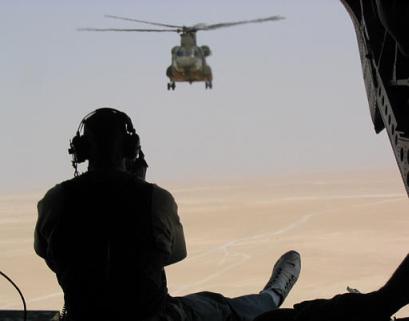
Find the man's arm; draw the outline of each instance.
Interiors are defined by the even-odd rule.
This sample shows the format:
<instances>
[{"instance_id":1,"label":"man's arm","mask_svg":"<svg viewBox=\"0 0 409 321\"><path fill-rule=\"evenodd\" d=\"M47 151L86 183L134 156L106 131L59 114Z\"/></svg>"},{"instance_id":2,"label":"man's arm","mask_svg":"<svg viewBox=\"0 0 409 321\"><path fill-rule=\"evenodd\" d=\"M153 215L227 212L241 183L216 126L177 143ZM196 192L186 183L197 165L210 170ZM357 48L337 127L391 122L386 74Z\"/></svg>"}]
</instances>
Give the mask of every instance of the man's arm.
<instances>
[{"instance_id":1,"label":"man's arm","mask_svg":"<svg viewBox=\"0 0 409 321\"><path fill-rule=\"evenodd\" d=\"M166 257L165 265L173 264L184 259L187 255L185 240L183 231L183 227L180 221L177 211L177 205L172 195L167 191L154 184L152 195L152 221L154 237L156 243L159 249L165 253Z\"/></svg>"},{"instance_id":2,"label":"man's arm","mask_svg":"<svg viewBox=\"0 0 409 321\"><path fill-rule=\"evenodd\" d=\"M54 271L54 266L50 259L47 255L50 237L56 226L61 206L63 206L62 201L61 185L57 185L49 190L46 194L43 199L39 201L37 206L38 212L38 216L34 232L34 249L37 254L41 257L45 259L49 267Z\"/></svg>"}]
</instances>

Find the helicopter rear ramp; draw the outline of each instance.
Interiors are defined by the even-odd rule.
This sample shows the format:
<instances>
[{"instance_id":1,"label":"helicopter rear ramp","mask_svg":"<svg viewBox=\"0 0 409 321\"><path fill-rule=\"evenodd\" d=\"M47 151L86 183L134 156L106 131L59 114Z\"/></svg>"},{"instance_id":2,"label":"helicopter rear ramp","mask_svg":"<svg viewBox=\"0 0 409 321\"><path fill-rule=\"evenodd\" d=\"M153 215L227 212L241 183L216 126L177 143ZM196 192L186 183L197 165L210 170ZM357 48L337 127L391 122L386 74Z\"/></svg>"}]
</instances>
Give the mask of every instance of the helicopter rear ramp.
<instances>
[{"instance_id":1,"label":"helicopter rear ramp","mask_svg":"<svg viewBox=\"0 0 409 321\"><path fill-rule=\"evenodd\" d=\"M409 49L409 5L408 1L390 0L341 0L352 20L355 28L370 111L376 134L386 130L408 194L409 196Z\"/></svg>"}]
</instances>

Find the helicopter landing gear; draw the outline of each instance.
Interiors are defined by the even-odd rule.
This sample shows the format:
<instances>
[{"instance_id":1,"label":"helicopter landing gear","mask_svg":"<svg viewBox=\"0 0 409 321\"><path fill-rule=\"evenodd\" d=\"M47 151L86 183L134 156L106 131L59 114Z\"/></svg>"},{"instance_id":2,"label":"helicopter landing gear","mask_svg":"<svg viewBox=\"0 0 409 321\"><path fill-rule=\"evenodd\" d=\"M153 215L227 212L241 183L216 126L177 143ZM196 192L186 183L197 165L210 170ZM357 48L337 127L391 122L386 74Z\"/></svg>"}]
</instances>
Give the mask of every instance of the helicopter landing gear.
<instances>
[{"instance_id":1,"label":"helicopter landing gear","mask_svg":"<svg viewBox=\"0 0 409 321\"><path fill-rule=\"evenodd\" d=\"M175 82L171 82L167 84L167 89L169 90L173 89L171 90L175 90L176 84L175 86Z\"/></svg>"},{"instance_id":2,"label":"helicopter landing gear","mask_svg":"<svg viewBox=\"0 0 409 321\"><path fill-rule=\"evenodd\" d=\"M205 84L205 89L212 89L212 81L206 81Z\"/></svg>"}]
</instances>

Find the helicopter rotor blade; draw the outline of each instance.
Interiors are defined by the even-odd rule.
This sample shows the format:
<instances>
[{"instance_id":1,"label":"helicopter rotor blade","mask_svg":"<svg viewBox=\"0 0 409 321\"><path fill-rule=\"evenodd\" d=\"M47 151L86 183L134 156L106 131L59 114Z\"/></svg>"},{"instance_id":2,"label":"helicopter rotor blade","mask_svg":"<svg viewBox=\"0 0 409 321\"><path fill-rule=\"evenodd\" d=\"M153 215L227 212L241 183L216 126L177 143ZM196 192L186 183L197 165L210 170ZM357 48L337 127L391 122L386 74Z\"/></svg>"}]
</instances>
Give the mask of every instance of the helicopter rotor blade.
<instances>
[{"instance_id":1,"label":"helicopter rotor blade","mask_svg":"<svg viewBox=\"0 0 409 321\"><path fill-rule=\"evenodd\" d=\"M147 21L130 18L122 17L111 15L105 15L106 18L110 18L115 19L129 21L141 23L153 25L165 27L172 28L176 28L180 29L184 27L183 26L173 25Z\"/></svg>"},{"instance_id":2,"label":"helicopter rotor blade","mask_svg":"<svg viewBox=\"0 0 409 321\"><path fill-rule=\"evenodd\" d=\"M108 28L79 28L78 31L89 31L108 32L112 31L115 32L180 32L180 30L178 29L126 29Z\"/></svg>"},{"instance_id":3,"label":"helicopter rotor blade","mask_svg":"<svg viewBox=\"0 0 409 321\"><path fill-rule=\"evenodd\" d=\"M230 27L245 24L257 23L261 23L271 21L276 21L285 19L286 18L281 16L275 15L277 16L272 16L270 17L247 20L232 22L226 22L214 24L206 25L208 24L199 24L192 27L191 28L196 31L203 30L213 30L221 28Z\"/></svg>"}]
</instances>

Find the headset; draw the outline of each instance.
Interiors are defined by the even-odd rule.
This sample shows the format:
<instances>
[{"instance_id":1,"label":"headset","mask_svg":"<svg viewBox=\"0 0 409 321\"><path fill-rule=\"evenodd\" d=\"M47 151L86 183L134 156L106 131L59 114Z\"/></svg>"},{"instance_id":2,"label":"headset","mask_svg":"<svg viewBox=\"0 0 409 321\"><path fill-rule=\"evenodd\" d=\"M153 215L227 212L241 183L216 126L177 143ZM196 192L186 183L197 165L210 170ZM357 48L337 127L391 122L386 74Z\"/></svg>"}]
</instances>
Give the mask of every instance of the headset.
<instances>
[{"instance_id":1,"label":"headset","mask_svg":"<svg viewBox=\"0 0 409 321\"><path fill-rule=\"evenodd\" d=\"M143 154L141 150L139 135L136 133L131 120L127 114L116 109L104 107L95 110L85 116L81 121L74 137L70 141L70 145L68 152L72 157L72 165L75 170L75 176L77 176L78 172L77 168L78 164L83 162L89 159L90 149L90 144L89 137L84 133L84 129L87 125L87 122L94 117L103 113L117 118L122 127L123 124L124 137L123 152L122 156L127 160L132 161L139 156L143 158Z\"/></svg>"}]
</instances>

